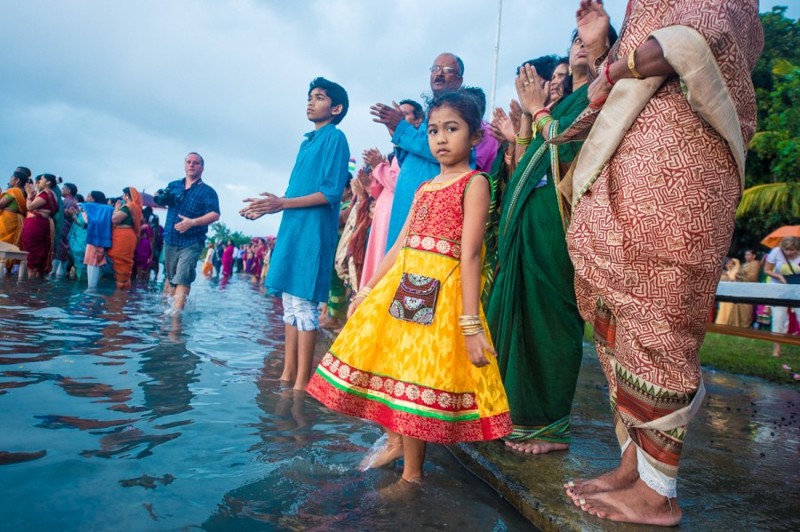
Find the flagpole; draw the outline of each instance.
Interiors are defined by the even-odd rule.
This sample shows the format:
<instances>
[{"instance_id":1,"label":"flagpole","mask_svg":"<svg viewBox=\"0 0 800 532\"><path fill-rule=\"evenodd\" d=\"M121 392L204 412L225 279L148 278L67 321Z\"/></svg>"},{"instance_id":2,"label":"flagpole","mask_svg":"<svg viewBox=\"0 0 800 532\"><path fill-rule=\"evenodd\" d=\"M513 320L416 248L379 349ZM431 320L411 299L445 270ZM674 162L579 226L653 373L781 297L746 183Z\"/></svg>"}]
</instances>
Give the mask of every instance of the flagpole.
<instances>
[{"instance_id":1,"label":"flagpole","mask_svg":"<svg viewBox=\"0 0 800 532\"><path fill-rule=\"evenodd\" d=\"M495 107L497 84L500 38L502 11L502 0L498 0L497 24L496 28L496 32L494 66L491 96L489 111L490 116Z\"/></svg>"}]
</instances>

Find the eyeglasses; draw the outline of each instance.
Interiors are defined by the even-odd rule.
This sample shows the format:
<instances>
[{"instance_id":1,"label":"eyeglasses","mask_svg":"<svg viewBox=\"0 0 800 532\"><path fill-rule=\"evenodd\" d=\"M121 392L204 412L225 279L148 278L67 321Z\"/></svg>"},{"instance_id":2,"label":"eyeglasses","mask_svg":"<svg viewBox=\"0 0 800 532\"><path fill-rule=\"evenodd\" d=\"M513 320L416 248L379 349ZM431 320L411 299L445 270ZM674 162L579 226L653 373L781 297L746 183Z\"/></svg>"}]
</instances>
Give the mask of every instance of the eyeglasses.
<instances>
[{"instance_id":1,"label":"eyeglasses","mask_svg":"<svg viewBox=\"0 0 800 532\"><path fill-rule=\"evenodd\" d=\"M457 68L447 66L437 65L432 65L429 70L433 73L440 72L447 74L457 74L458 72Z\"/></svg>"}]
</instances>

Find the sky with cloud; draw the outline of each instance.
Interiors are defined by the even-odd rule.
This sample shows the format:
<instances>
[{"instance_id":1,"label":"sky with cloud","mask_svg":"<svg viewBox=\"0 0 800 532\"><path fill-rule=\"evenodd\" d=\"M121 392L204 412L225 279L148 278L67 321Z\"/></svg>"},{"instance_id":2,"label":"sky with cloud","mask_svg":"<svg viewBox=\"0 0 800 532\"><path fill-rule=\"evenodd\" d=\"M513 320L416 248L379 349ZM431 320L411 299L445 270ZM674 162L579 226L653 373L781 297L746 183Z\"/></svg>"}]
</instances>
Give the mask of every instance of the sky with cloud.
<instances>
[{"instance_id":1,"label":"sky with cloud","mask_svg":"<svg viewBox=\"0 0 800 532\"><path fill-rule=\"evenodd\" d=\"M1 2L0 17L5 23L0 39L0 171L9 175L18 164L30 167L34 173L52 172L77 185L82 194L94 189L116 196L128 185L150 193L183 175L183 156L190 151L200 152L206 160L204 179L219 191L223 223L251 235L276 234L281 217L274 215L250 222L237 215L243 198L265 191L283 194L303 134L312 128L304 113L309 80L320 75L344 85L350 96L350 110L340 127L348 136L352 156L360 160L361 151L374 145L387 153L392 148L385 127L372 122L368 106L430 93L428 68L437 54L446 50L460 55L465 63L464 84L480 86L491 97L498 9L498 0L313 0L138 0L131 2L100 0L31 0ZM514 95L513 76L517 65L540 54L566 54L578 2L570 0L503 0L496 103L505 106ZM627 1L607 0L605 4L614 25L619 29ZM798 0L760 3L763 12L775 5L789 5L788 15L796 19L800 13Z\"/></svg>"}]
</instances>

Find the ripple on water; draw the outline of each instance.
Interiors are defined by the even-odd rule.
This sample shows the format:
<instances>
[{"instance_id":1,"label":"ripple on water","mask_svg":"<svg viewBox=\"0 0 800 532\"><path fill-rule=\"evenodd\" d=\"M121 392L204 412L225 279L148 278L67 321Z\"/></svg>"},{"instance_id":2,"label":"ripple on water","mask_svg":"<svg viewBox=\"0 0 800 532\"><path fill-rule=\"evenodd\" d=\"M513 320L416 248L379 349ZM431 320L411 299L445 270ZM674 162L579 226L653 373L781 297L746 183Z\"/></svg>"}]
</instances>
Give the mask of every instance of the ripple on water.
<instances>
[{"instance_id":1,"label":"ripple on water","mask_svg":"<svg viewBox=\"0 0 800 532\"><path fill-rule=\"evenodd\" d=\"M515 531L528 525L489 490L461 470L441 447L431 447L429 466L430 489L410 513L407 502L393 503L380 499L377 491L399 479L396 469L359 473L355 467L381 433L376 426L332 413L313 400L280 386L284 331L279 299L268 297L238 276L225 285L200 277L193 287L187 311L179 316L164 315L166 300L155 285L125 293L104 285L90 293L71 282L1 280L0 326L4 340L0 345L0 421L4 426L0 463L3 484L15 486L0 498L0 507L7 529L56 529L70 523L77 528L112 530L122 522L130 529L175 529L203 527L213 529L374 529L436 527L474 529L466 521L492 531L497 523L512 523ZM454 503L466 496L471 503L466 507Z\"/></svg>"}]
</instances>

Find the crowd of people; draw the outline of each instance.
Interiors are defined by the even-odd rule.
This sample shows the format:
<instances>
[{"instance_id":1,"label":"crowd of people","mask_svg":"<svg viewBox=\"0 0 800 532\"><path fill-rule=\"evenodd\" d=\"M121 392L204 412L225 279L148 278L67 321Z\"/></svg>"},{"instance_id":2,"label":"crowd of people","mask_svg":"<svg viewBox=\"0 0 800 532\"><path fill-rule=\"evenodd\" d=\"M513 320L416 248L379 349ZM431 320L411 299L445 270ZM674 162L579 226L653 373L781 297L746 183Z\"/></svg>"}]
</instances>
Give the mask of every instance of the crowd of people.
<instances>
[{"instance_id":1,"label":"crowd of people","mask_svg":"<svg viewBox=\"0 0 800 532\"><path fill-rule=\"evenodd\" d=\"M84 279L89 288L96 288L103 275L113 278L117 289L128 290L134 281L146 285L153 275L158 278L160 263L164 264L164 290L173 300L173 309L179 311L183 309L196 273L196 265L204 246L209 225L219 219L219 202L215 190L201 180L205 162L199 154L191 151L184 160L185 177L171 182L153 198L154 204L168 209L163 227L151 206L144 206L142 194L132 186L122 188L120 197L108 197L101 191L91 191L84 198L74 183L65 183L53 174L45 173L35 177L27 167L17 166L9 180L8 187L0 196L0 245L27 252L26 267L29 278L47 277ZM5 260L6 275L10 273L18 261Z\"/></svg>"},{"instance_id":2,"label":"crowd of people","mask_svg":"<svg viewBox=\"0 0 800 532\"><path fill-rule=\"evenodd\" d=\"M53 174L45 173L34 177L30 169L21 165L15 169L0 199L0 242L27 251L27 274L32 278L50 275L59 278L67 277L86 282L89 287L95 287L104 273L113 278L120 289L130 289L132 279L147 284L153 275L158 278L159 260L163 246L163 229L151 206L144 206L141 194L133 187L125 187L119 197L107 197L102 191L91 191L84 198L74 183L64 183ZM17 262L5 261L6 275L10 272Z\"/></svg>"},{"instance_id":3,"label":"crowd of people","mask_svg":"<svg viewBox=\"0 0 800 532\"><path fill-rule=\"evenodd\" d=\"M593 324L598 355L607 379L621 455L619 467L597 478L568 481L564 486L569 499L586 512L607 519L657 525L676 525L682 517L677 501L677 474L688 423L703 400L704 388L697 355L720 277L719 266L731 242L735 209L742 190L747 142L755 130L755 97L750 76L763 44L756 1L731 3L631 1L618 38L600 1L582 0L566 57L539 57L520 66L515 81L518 97L507 110L494 110L492 123L481 122L486 103L481 90L463 86L466 65L453 53L438 54L430 69L431 98L424 113L414 100L371 106L373 120L385 126L395 150L387 156L372 148L363 152L364 167L348 182L346 137L336 127L348 111L347 95L342 86L317 78L309 88L307 117L315 126L303 142L284 197L267 192L247 202L241 214L249 219L284 212L265 285L283 298L287 350L281 379L298 391L305 390L334 410L378 422L387 433L385 441L361 463L366 468L405 459L398 490L421 482L426 443L503 438L511 449L533 455L568 450L571 439L571 410L580 362L584 321ZM319 320L319 303L325 303L328 316L347 321L315 372L311 367Z\"/></svg>"},{"instance_id":4,"label":"crowd of people","mask_svg":"<svg viewBox=\"0 0 800 532\"><path fill-rule=\"evenodd\" d=\"M209 248L203 270L229 277L237 265L282 298L286 345L281 380L298 392L305 391L335 411L375 421L386 431L385 441L360 464L363 469L404 460L402 476L393 490L415 489L422 481L426 444L503 439L510 450L535 455L568 450L572 439L571 411L581 360L584 322L593 324L598 357L607 379L620 453L620 466L594 479L570 480L563 486L569 499L583 510L600 518L654 525L677 525L682 515L677 502L677 474L687 427L704 397L698 354L720 276L719 266L731 242L735 211L742 189L746 148L755 128L755 97L750 76L763 44L757 1L727 2L631 0L618 36L599 0L581 0L577 12L577 30L563 38L567 56L543 56L524 62L515 73L516 99L485 123L486 103L482 89L464 86L465 64L455 53L439 53L430 68L431 97L422 104L410 99L371 106L372 120L384 126L395 150L387 155L372 147L362 152L363 166L351 178L349 145L338 126L348 113L349 99L342 85L318 77L308 86L306 116L314 127L303 139L284 196L267 192L246 200L240 214L249 220L280 212L282 219L274 246L258 240L239 250L229 241ZM167 286L183 307L209 224L220 217L216 193L201 181L203 158L192 152L186 158L186 178L169 184L171 200L165 225ZM130 255L142 226L141 197L128 187L107 218L109 245L87 250L82 261L89 265L105 260L119 265L118 286L130 281ZM45 174L27 192L30 229L23 227L22 246L39 257L30 266L35 275L50 271L40 258L55 247L26 247L62 231L62 196ZM315 370L313 360L322 305L326 319L343 328ZM775 280L789 275L777 255L763 270ZM798 245L781 246L787 267L794 272Z\"/></svg>"},{"instance_id":5,"label":"crowd of people","mask_svg":"<svg viewBox=\"0 0 800 532\"><path fill-rule=\"evenodd\" d=\"M203 259L202 274L207 277L217 277L225 279L229 278L235 273L247 274L253 283L264 283L269 265L271 252L275 242L274 237L254 237L250 242L236 246L232 238L217 243L209 242Z\"/></svg>"},{"instance_id":6,"label":"crowd of people","mask_svg":"<svg viewBox=\"0 0 800 532\"><path fill-rule=\"evenodd\" d=\"M720 282L759 282L789 284L800 284L800 238L786 235L769 253L758 256L755 250L749 249L744 251L743 262L734 257L725 257ZM772 333L800 335L800 309L782 306L757 305L742 303L726 303L719 303L714 320L716 324L737 327L769 329ZM779 357L781 352L781 344L776 341L773 345L773 356Z\"/></svg>"}]
</instances>

